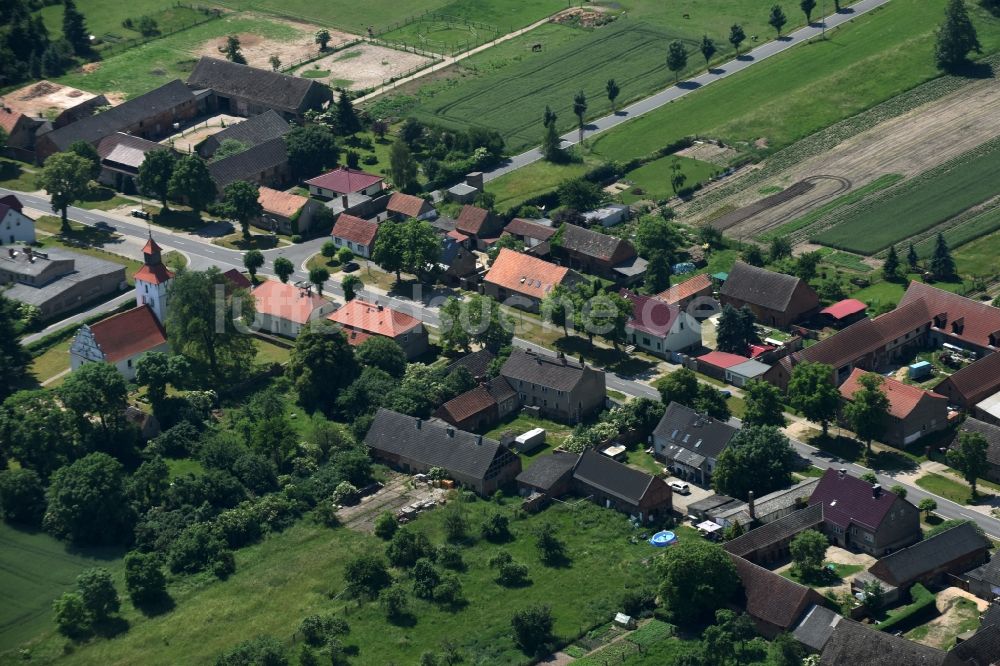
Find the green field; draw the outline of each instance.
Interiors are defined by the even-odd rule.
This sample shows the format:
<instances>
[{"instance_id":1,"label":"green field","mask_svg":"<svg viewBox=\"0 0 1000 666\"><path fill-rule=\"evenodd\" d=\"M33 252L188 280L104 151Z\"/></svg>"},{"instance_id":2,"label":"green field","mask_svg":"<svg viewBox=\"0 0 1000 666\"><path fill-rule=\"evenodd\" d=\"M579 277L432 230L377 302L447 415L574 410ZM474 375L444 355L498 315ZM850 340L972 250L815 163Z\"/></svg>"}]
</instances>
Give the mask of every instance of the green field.
<instances>
[{"instance_id":1,"label":"green field","mask_svg":"<svg viewBox=\"0 0 1000 666\"><path fill-rule=\"evenodd\" d=\"M582 162L565 165L558 165L543 161L539 161L524 168L515 170L501 177L486 183L486 190L496 195L496 209L503 211L526 200L546 193L552 190L560 183L565 180L582 177L593 165Z\"/></svg>"},{"instance_id":2,"label":"green field","mask_svg":"<svg viewBox=\"0 0 1000 666\"><path fill-rule=\"evenodd\" d=\"M624 179L634 182L633 186L622 195L623 203L629 204L642 199L650 199L656 201L669 198L675 195L671 183L673 162L679 163L686 178L684 187L692 187L697 184L706 182L721 170L718 166L710 163L686 157L668 156L652 161L625 175Z\"/></svg>"},{"instance_id":3,"label":"green field","mask_svg":"<svg viewBox=\"0 0 1000 666\"><path fill-rule=\"evenodd\" d=\"M378 32L394 22L406 17L440 10L448 0L407 0L403 6L396 0L366 0L362 2L351 0L325 0L321 3L314 0L216 0L215 3L231 9L266 12L298 21L305 21L358 34L366 34L369 26Z\"/></svg>"},{"instance_id":4,"label":"green field","mask_svg":"<svg viewBox=\"0 0 1000 666\"><path fill-rule=\"evenodd\" d=\"M963 275L986 276L993 276L1000 273L1000 233L993 233L962 246L953 253L959 274ZM995 228L1000 228L1000 209L991 210L990 219Z\"/></svg>"},{"instance_id":5,"label":"green field","mask_svg":"<svg viewBox=\"0 0 1000 666\"><path fill-rule=\"evenodd\" d=\"M818 243L864 254L872 254L896 243L926 231L969 208L1000 193L1000 184L996 183L995 174L1000 165L1000 141L994 140L944 164L843 210L835 225L811 239Z\"/></svg>"},{"instance_id":6,"label":"green field","mask_svg":"<svg viewBox=\"0 0 1000 666\"><path fill-rule=\"evenodd\" d=\"M197 60L197 52L207 41L234 33L251 33L274 39L291 39L300 33L291 26L258 17L227 16L139 46L99 62L97 68L89 73L76 71L59 78L59 82L93 92L120 92L132 97L146 92L175 78L186 79Z\"/></svg>"},{"instance_id":7,"label":"green field","mask_svg":"<svg viewBox=\"0 0 1000 666\"><path fill-rule=\"evenodd\" d=\"M950 248L954 249L958 248L974 250L977 248L966 248L965 246L975 240L980 239L1000 229L1000 207L989 209L972 216L968 219L948 228L944 233L945 238ZM931 256L936 242L936 237L930 237L914 246L919 256L926 258ZM988 238L982 240L988 243Z\"/></svg>"},{"instance_id":8,"label":"green field","mask_svg":"<svg viewBox=\"0 0 1000 666\"><path fill-rule=\"evenodd\" d=\"M468 570L459 573L469 605L452 612L410 597L415 626L390 625L377 605L336 598L343 588L342 571L346 560L362 552L382 552L384 541L343 528L330 529L303 522L259 544L236 551L237 572L227 581L170 590L177 608L159 617L144 618L125 603L125 618L130 624L129 632L113 640L92 642L63 657L61 640L48 640L32 651L33 663L47 663L57 658L69 664L130 664L141 658L144 665L211 663L220 652L249 637L267 633L287 643L306 614L342 611L351 628L344 645L357 645L359 652L352 664L413 664L424 650L439 651L446 638L458 644L468 664L516 664L528 661L509 638L511 611L535 603L550 604L555 618L555 634L570 639L613 616L624 588L650 582L654 572L642 562L655 554L647 543L630 544L629 537L636 534L625 517L583 501L574 508L556 504L537 515L511 523L517 539L501 547L528 566L532 585L512 590L498 586L486 561L500 546L479 541L461 550ZM532 533L542 522L551 522L567 546L571 565L551 569L540 564ZM443 511L435 510L423 516L410 527L426 533L434 544L443 543ZM470 524L476 527L487 512L495 510L496 504L481 501L462 505Z\"/></svg>"},{"instance_id":9,"label":"green field","mask_svg":"<svg viewBox=\"0 0 1000 666\"><path fill-rule=\"evenodd\" d=\"M118 550L69 548L63 543L45 534L20 531L0 522L0 587L3 591L3 602L0 606L0 653L11 649L41 633L51 631L51 605L54 599L73 586L76 576L89 567L104 566L116 573L120 570L121 554ZM0 662L8 663L0 654Z\"/></svg>"},{"instance_id":10,"label":"green field","mask_svg":"<svg viewBox=\"0 0 1000 666\"><path fill-rule=\"evenodd\" d=\"M121 39L141 39L142 35L135 29L127 29L122 26L123 19L130 18L137 24L140 17L147 15L155 19L161 32L168 32L204 19L205 15L194 9L179 6L172 0L131 0L126 4L104 0L76 0L77 9L84 15L89 32L110 44ZM44 7L37 12L43 19L50 35L61 35L63 14L63 5L59 3Z\"/></svg>"}]
</instances>

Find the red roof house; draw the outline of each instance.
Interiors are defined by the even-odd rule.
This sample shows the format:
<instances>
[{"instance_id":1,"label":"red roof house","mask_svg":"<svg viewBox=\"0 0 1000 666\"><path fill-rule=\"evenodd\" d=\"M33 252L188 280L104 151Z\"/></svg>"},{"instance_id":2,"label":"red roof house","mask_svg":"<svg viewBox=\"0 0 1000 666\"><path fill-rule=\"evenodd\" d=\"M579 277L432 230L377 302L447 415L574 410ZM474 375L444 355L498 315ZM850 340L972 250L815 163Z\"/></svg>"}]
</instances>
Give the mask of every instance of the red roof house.
<instances>
[{"instance_id":1,"label":"red roof house","mask_svg":"<svg viewBox=\"0 0 1000 666\"><path fill-rule=\"evenodd\" d=\"M829 603L824 597L814 590L740 557L729 554L742 584L746 599L746 611L761 634L770 639L795 627L808 609L814 605L825 606Z\"/></svg>"},{"instance_id":2,"label":"red roof house","mask_svg":"<svg viewBox=\"0 0 1000 666\"><path fill-rule=\"evenodd\" d=\"M409 218L422 219L432 219L437 217L437 213L431 204L424 199L420 197L399 192L394 192L390 198L386 208L390 215L397 219L404 220Z\"/></svg>"},{"instance_id":3,"label":"red roof house","mask_svg":"<svg viewBox=\"0 0 1000 666\"><path fill-rule=\"evenodd\" d=\"M223 276L232 284L234 288L251 289L252 285L251 281L241 272L238 269L234 268L223 273Z\"/></svg>"},{"instance_id":4,"label":"red roof house","mask_svg":"<svg viewBox=\"0 0 1000 666\"><path fill-rule=\"evenodd\" d=\"M141 305L127 311L113 315L93 324L84 324L78 331L70 347L71 370L75 370L87 362L104 362L113 364L127 380L135 378L135 362L144 354L155 351L162 352L168 351L166 332L149 305Z\"/></svg>"},{"instance_id":5,"label":"red roof house","mask_svg":"<svg viewBox=\"0 0 1000 666\"><path fill-rule=\"evenodd\" d=\"M351 344L358 345L373 335L387 337L396 341L411 359L425 352L428 345L427 332L421 321L406 313L375 303L368 302L356 297L336 311L328 315L327 319L342 326Z\"/></svg>"},{"instance_id":6,"label":"red roof house","mask_svg":"<svg viewBox=\"0 0 1000 666\"><path fill-rule=\"evenodd\" d=\"M655 298L634 293L623 288L619 294L631 303L633 308L632 315L626 325L626 335L629 343L662 357L669 357L670 352L679 352L701 345L701 333L700 326L696 320L676 305L667 304Z\"/></svg>"},{"instance_id":7,"label":"red roof house","mask_svg":"<svg viewBox=\"0 0 1000 666\"><path fill-rule=\"evenodd\" d=\"M579 276L569 269L504 247L498 254L484 280L484 289L488 295L502 302L513 296L517 301L509 304L529 310L537 310L541 301L557 284L572 284L579 280Z\"/></svg>"},{"instance_id":8,"label":"red roof house","mask_svg":"<svg viewBox=\"0 0 1000 666\"><path fill-rule=\"evenodd\" d=\"M881 389L889 400L889 415L886 425L885 442L895 446L902 446L910 443L925 435L945 428L949 425L948 418L948 399L941 394L921 389L887 377L883 377ZM845 401L851 401L855 392L861 389L860 378L866 373L859 369L854 369L850 376L840 387L840 393Z\"/></svg>"},{"instance_id":9,"label":"red roof house","mask_svg":"<svg viewBox=\"0 0 1000 666\"><path fill-rule=\"evenodd\" d=\"M471 205L464 205L456 221L456 230L475 239L477 248L483 250L494 240L500 236L503 228L503 223L500 217L490 211Z\"/></svg>"},{"instance_id":10,"label":"red roof house","mask_svg":"<svg viewBox=\"0 0 1000 666\"><path fill-rule=\"evenodd\" d=\"M713 284L711 278L708 274L700 274L674 285L657 295L657 298L669 304L675 304L682 308L686 308L691 301L699 297L711 298L713 293Z\"/></svg>"},{"instance_id":11,"label":"red roof house","mask_svg":"<svg viewBox=\"0 0 1000 666\"><path fill-rule=\"evenodd\" d=\"M383 177L344 167L338 168L309 180L305 181L311 194L329 198L358 193L368 196L376 195L383 190Z\"/></svg>"},{"instance_id":12,"label":"red roof house","mask_svg":"<svg viewBox=\"0 0 1000 666\"><path fill-rule=\"evenodd\" d=\"M309 288L304 288L274 280L265 280L253 290L256 312L256 322L263 330L294 339L309 322L315 320L332 311L335 307L332 302L315 293Z\"/></svg>"},{"instance_id":13,"label":"red roof house","mask_svg":"<svg viewBox=\"0 0 1000 666\"><path fill-rule=\"evenodd\" d=\"M332 230L331 235L334 242L338 247L345 247L351 250L356 255L370 259L379 226L375 221L365 220L343 212L338 218Z\"/></svg>"},{"instance_id":14,"label":"red roof house","mask_svg":"<svg viewBox=\"0 0 1000 666\"><path fill-rule=\"evenodd\" d=\"M820 314L825 315L839 322L864 313L867 308L866 304L856 299L844 299L821 310Z\"/></svg>"}]
</instances>

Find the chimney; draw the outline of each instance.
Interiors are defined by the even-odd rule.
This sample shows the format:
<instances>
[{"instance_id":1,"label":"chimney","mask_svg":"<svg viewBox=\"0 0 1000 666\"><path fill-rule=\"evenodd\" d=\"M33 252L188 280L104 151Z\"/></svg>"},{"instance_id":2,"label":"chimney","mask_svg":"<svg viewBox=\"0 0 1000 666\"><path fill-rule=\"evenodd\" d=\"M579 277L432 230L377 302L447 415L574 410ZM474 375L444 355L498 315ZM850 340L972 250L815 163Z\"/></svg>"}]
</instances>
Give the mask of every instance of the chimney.
<instances>
[{"instance_id":1,"label":"chimney","mask_svg":"<svg viewBox=\"0 0 1000 666\"><path fill-rule=\"evenodd\" d=\"M465 179L467 185L475 188L479 191L482 191L484 187L484 176L482 172L472 172L467 174Z\"/></svg>"},{"instance_id":2,"label":"chimney","mask_svg":"<svg viewBox=\"0 0 1000 666\"><path fill-rule=\"evenodd\" d=\"M415 422L416 429L420 430L422 425L422 423L421 419L417 418L416 417Z\"/></svg>"},{"instance_id":3,"label":"chimney","mask_svg":"<svg viewBox=\"0 0 1000 666\"><path fill-rule=\"evenodd\" d=\"M348 196L349 195L346 194L342 195L341 200L342 206L345 211L348 209Z\"/></svg>"},{"instance_id":4,"label":"chimney","mask_svg":"<svg viewBox=\"0 0 1000 666\"><path fill-rule=\"evenodd\" d=\"M8 248L8 255L11 259L12 258L16 255L16 252L14 248Z\"/></svg>"},{"instance_id":5,"label":"chimney","mask_svg":"<svg viewBox=\"0 0 1000 666\"><path fill-rule=\"evenodd\" d=\"M882 488L880 484L874 484L872 487L872 494L873 498L877 499L881 496Z\"/></svg>"},{"instance_id":6,"label":"chimney","mask_svg":"<svg viewBox=\"0 0 1000 666\"><path fill-rule=\"evenodd\" d=\"M376 304L377 310L377 311L381 312L384 310L384 306L381 304Z\"/></svg>"},{"instance_id":7,"label":"chimney","mask_svg":"<svg viewBox=\"0 0 1000 666\"><path fill-rule=\"evenodd\" d=\"M448 437L449 437L453 438L455 434L455 428L451 426L447 426L446 430Z\"/></svg>"},{"instance_id":8,"label":"chimney","mask_svg":"<svg viewBox=\"0 0 1000 666\"><path fill-rule=\"evenodd\" d=\"M846 468L842 468L838 469L838 474L840 478L844 478L846 476L847 472Z\"/></svg>"},{"instance_id":9,"label":"chimney","mask_svg":"<svg viewBox=\"0 0 1000 666\"><path fill-rule=\"evenodd\" d=\"M478 445L482 445L483 440L483 436L481 435L477 435L476 440L476 444Z\"/></svg>"},{"instance_id":10,"label":"chimney","mask_svg":"<svg viewBox=\"0 0 1000 666\"><path fill-rule=\"evenodd\" d=\"M751 489L748 494L748 512L752 520L756 520L755 501L754 493Z\"/></svg>"}]
</instances>

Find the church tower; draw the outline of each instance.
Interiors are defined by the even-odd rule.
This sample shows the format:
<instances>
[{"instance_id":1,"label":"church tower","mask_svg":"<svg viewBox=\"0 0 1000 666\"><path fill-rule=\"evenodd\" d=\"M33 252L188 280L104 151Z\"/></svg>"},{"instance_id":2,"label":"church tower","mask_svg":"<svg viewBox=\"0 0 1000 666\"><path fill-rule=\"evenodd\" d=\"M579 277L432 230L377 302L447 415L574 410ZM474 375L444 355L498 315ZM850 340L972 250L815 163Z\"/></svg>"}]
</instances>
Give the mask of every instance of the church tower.
<instances>
[{"instance_id":1,"label":"church tower","mask_svg":"<svg viewBox=\"0 0 1000 666\"><path fill-rule=\"evenodd\" d=\"M143 249L144 266L134 275L135 282L136 300L138 306L147 305L151 308L158 321L163 326L167 312L167 294L169 282L175 276L162 262L161 249L153 239L150 231L149 239Z\"/></svg>"}]
</instances>

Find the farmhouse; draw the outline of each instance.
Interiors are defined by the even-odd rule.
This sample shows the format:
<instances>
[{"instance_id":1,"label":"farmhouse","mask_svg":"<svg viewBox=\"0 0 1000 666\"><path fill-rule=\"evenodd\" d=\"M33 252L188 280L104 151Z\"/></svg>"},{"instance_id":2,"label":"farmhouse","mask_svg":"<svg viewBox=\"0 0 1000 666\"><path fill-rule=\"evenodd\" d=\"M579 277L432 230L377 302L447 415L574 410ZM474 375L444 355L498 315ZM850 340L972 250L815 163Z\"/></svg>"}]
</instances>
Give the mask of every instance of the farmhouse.
<instances>
[{"instance_id":1,"label":"farmhouse","mask_svg":"<svg viewBox=\"0 0 1000 666\"><path fill-rule=\"evenodd\" d=\"M972 523L965 522L906 548L901 549L884 556L868 568L869 573L890 586L903 589L917 582L927 585L942 581L950 574L961 574L987 561L990 543L980 534Z\"/></svg>"},{"instance_id":2,"label":"farmhouse","mask_svg":"<svg viewBox=\"0 0 1000 666\"><path fill-rule=\"evenodd\" d=\"M712 299L714 287L711 277L706 274L700 274L670 287L656 296L660 301L686 309L693 301L705 299ZM706 311L706 315L718 310L714 298ZM695 303L696 310L704 309L698 307L699 303Z\"/></svg>"},{"instance_id":3,"label":"farmhouse","mask_svg":"<svg viewBox=\"0 0 1000 666\"><path fill-rule=\"evenodd\" d=\"M987 441L987 470L983 477L994 482L1000 483L1000 426L970 417L964 420L960 426L951 445L957 445L961 432L978 433Z\"/></svg>"},{"instance_id":4,"label":"farmhouse","mask_svg":"<svg viewBox=\"0 0 1000 666\"><path fill-rule=\"evenodd\" d=\"M526 248L534 247L542 242L549 241L556 234L557 230L551 226L542 225L530 220L522 218L514 218L504 229L504 233L511 235L524 244Z\"/></svg>"},{"instance_id":5,"label":"farmhouse","mask_svg":"<svg viewBox=\"0 0 1000 666\"><path fill-rule=\"evenodd\" d=\"M23 214L23 205L15 195L0 196L0 245L17 243L32 244L36 241L34 220Z\"/></svg>"},{"instance_id":6,"label":"farmhouse","mask_svg":"<svg viewBox=\"0 0 1000 666\"><path fill-rule=\"evenodd\" d=\"M497 377L485 382L445 403L435 412L434 416L459 428L476 431L491 427L515 411L519 406L518 394L503 377Z\"/></svg>"},{"instance_id":7,"label":"farmhouse","mask_svg":"<svg viewBox=\"0 0 1000 666\"><path fill-rule=\"evenodd\" d=\"M957 405L964 409L969 410L973 409L976 405L1000 390L1000 353L994 352L959 370L945 379L934 387L935 392L946 396L951 404Z\"/></svg>"},{"instance_id":8,"label":"farmhouse","mask_svg":"<svg viewBox=\"0 0 1000 666\"><path fill-rule=\"evenodd\" d=\"M157 150L172 150L162 145L142 138L119 132L104 138L98 143L97 151L101 161L101 171L98 181L122 192L133 193L137 191L136 179L147 154Z\"/></svg>"},{"instance_id":9,"label":"farmhouse","mask_svg":"<svg viewBox=\"0 0 1000 666\"><path fill-rule=\"evenodd\" d=\"M842 666L846 664L872 666L940 666L944 661L946 654L940 650L877 629L844 617L835 626L820 655L819 666Z\"/></svg>"},{"instance_id":10,"label":"farmhouse","mask_svg":"<svg viewBox=\"0 0 1000 666\"><path fill-rule=\"evenodd\" d=\"M823 531L824 510L822 505L812 505L754 529L724 543L723 547L728 553L758 564L768 564L786 560L789 556L789 546L793 538L802 532L810 529Z\"/></svg>"},{"instance_id":11,"label":"farmhouse","mask_svg":"<svg viewBox=\"0 0 1000 666\"><path fill-rule=\"evenodd\" d=\"M700 324L690 315L675 305L669 305L651 297L645 296L623 289L619 294L631 303L633 308L632 314L625 327L626 339L633 345L659 357L670 358L670 353L684 351L701 346L701 335Z\"/></svg>"},{"instance_id":12,"label":"farmhouse","mask_svg":"<svg viewBox=\"0 0 1000 666\"><path fill-rule=\"evenodd\" d=\"M468 370L471 376L477 381L482 381L488 377L490 367L496 357L493 353L484 348L478 351L467 354L453 361L445 367L446 374L450 374L460 368Z\"/></svg>"},{"instance_id":13,"label":"farmhouse","mask_svg":"<svg viewBox=\"0 0 1000 666\"><path fill-rule=\"evenodd\" d=\"M379 227L377 222L370 220L365 220L343 212L338 218L331 232L332 240L337 247L350 249L355 255L365 258L370 258L374 247L375 240Z\"/></svg>"},{"instance_id":14,"label":"farmhouse","mask_svg":"<svg viewBox=\"0 0 1000 666\"><path fill-rule=\"evenodd\" d=\"M825 531L834 543L842 547L853 548L876 556L880 556L918 541L921 537L918 511L913 505L889 491L848 474L843 470L831 469L826 470L809 501L810 505L823 505Z\"/></svg>"},{"instance_id":15,"label":"farmhouse","mask_svg":"<svg viewBox=\"0 0 1000 666\"><path fill-rule=\"evenodd\" d=\"M493 212L471 205L464 205L456 221L456 230L473 239L476 249L484 250L501 235L503 228L503 220Z\"/></svg>"},{"instance_id":16,"label":"farmhouse","mask_svg":"<svg viewBox=\"0 0 1000 666\"><path fill-rule=\"evenodd\" d=\"M630 285L641 279L644 274L647 262L637 256L635 248L629 241L600 233L573 224L564 224L553 243L553 253L564 260L568 266L608 279L613 280L620 284Z\"/></svg>"},{"instance_id":17,"label":"farmhouse","mask_svg":"<svg viewBox=\"0 0 1000 666\"><path fill-rule=\"evenodd\" d=\"M303 234L308 232L312 227L315 217L320 209L320 203L306 197L266 187L260 187L258 201L262 207L262 215L252 222L255 226L270 231L274 230L286 234Z\"/></svg>"},{"instance_id":18,"label":"farmhouse","mask_svg":"<svg viewBox=\"0 0 1000 666\"><path fill-rule=\"evenodd\" d=\"M825 319L827 324L839 328L859 320L864 317L867 309L867 305L856 299L844 299L821 310L820 315Z\"/></svg>"},{"instance_id":19,"label":"farmhouse","mask_svg":"<svg viewBox=\"0 0 1000 666\"><path fill-rule=\"evenodd\" d=\"M911 281L898 306L903 307L913 302L923 301L931 317L930 341L935 347L946 342L975 353L979 356L992 354L1000 345L1000 308L993 307L986 303L961 296L921 282Z\"/></svg>"},{"instance_id":20,"label":"farmhouse","mask_svg":"<svg viewBox=\"0 0 1000 666\"><path fill-rule=\"evenodd\" d=\"M579 459L572 474L572 487L575 493L591 499L600 505L634 516L642 523L647 523L670 514L672 507L672 493L665 481L616 461L591 449L586 449Z\"/></svg>"},{"instance_id":21,"label":"farmhouse","mask_svg":"<svg viewBox=\"0 0 1000 666\"><path fill-rule=\"evenodd\" d=\"M193 91L211 90L209 103L212 109L219 112L248 117L255 116L273 109L288 120L302 120L307 109L319 110L332 100L332 94L329 88L314 80L292 76L231 62L227 60L202 56L187 79L187 84Z\"/></svg>"},{"instance_id":22,"label":"farmhouse","mask_svg":"<svg viewBox=\"0 0 1000 666\"><path fill-rule=\"evenodd\" d=\"M729 554L742 584L746 602L746 612L752 618L757 629L764 637L771 639L796 627L810 608L824 606L828 603L824 597L814 590L791 580L740 557Z\"/></svg>"},{"instance_id":23,"label":"farmhouse","mask_svg":"<svg viewBox=\"0 0 1000 666\"><path fill-rule=\"evenodd\" d=\"M718 458L739 430L734 426L700 414L682 404L671 402L652 434L652 441L656 457L664 461L675 476L709 487Z\"/></svg>"},{"instance_id":24,"label":"farmhouse","mask_svg":"<svg viewBox=\"0 0 1000 666\"><path fill-rule=\"evenodd\" d=\"M225 141L234 141L248 148L265 143L274 139L283 137L291 131L291 126L281 115L271 109L244 121L231 125L208 137L197 146L196 150L202 158L209 159L214 155Z\"/></svg>"},{"instance_id":25,"label":"farmhouse","mask_svg":"<svg viewBox=\"0 0 1000 666\"><path fill-rule=\"evenodd\" d=\"M484 279L484 290L487 295L509 305L531 311L538 311L541 301L557 284L572 286L581 280L580 276L570 269L502 247Z\"/></svg>"},{"instance_id":26,"label":"farmhouse","mask_svg":"<svg viewBox=\"0 0 1000 666\"><path fill-rule=\"evenodd\" d=\"M571 492L573 471L580 458L579 454L556 451L549 455L542 456L535 460L530 467L519 474L516 479L518 484L519 492L522 496L530 496L536 494L552 497L559 497Z\"/></svg>"},{"instance_id":27,"label":"farmhouse","mask_svg":"<svg viewBox=\"0 0 1000 666\"><path fill-rule=\"evenodd\" d=\"M746 306L752 310L758 322L768 325L785 328L816 313L819 309L819 298L815 291L803 280L797 277L752 266L741 261L736 261L719 292L720 303L738 308Z\"/></svg>"},{"instance_id":28,"label":"farmhouse","mask_svg":"<svg viewBox=\"0 0 1000 666\"><path fill-rule=\"evenodd\" d=\"M412 218L422 220L431 220L437 217L437 212L429 202L423 198L398 192L396 192L391 195L386 208L390 217L400 221Z\"/></svg>"},{"instance_id":29,"label":"farmhouse","mask_svg":"<svg viewBox=\"0 0 1000 666\"><path fill-rule=\"evenodd\" d=\"M91 115L101 107L110 105L106 97L46 80L42 80L0 95L0 125L8 134L4 152L19 159L31 162L34 158L35 142L38 135L64 126Z\"/></svg>"},{"instance_id":30,"label":"farmhouse","mask_svg":"<svg viewBox=\"0 0 1000 666\"><path fill-rule=\"evenodd\" d=\"M746 503L741 502L734 506L727 506L708 512L716 522L725 527L740 523L743 527L754 523L765 524L773 522L805 507L819 480L815 478L807 478L787 488L775 491L756 499L751 491Z\"/></svg>"},{"instance_id":31,"label":"farmhouse","mask_svg":"<svg viewBox=\"0 0 1000 666\"><path fill-rule=\"evenodd\" d=\"M0 285L8 285L3 292L7 298L38 307L42 318L46 320L114 293L125 284L125 271L122 265L87 255L60 249L50 249L45 252L34 251L29 245L20 250L10 247L0 253Z\"/></svg>"},{"instance_id":32,"label":"farmhouse","mask_svg":"<svg viewBox=\"0 0 1000 666\"><path fill-rule=\"evenodd\" d=\"M288 338L296 338L305 326L334 310L336 306L330 301L312 292L311 288L305 288L273 280L265 280L252 291L256 309L255 324L265 331Z\"/></svg>"},{"instance_id":33,"label":"farmhouse","mask_svg":"<svg viewBox=\"0 0 1000 666\"><path fill-rule=\"evenodd\" d=\"M102 362L112 364L128 380L134 379L136 363L141 356L151 352L167 352L169 348L164 328L151 307L147 305L140 305L125 312L113 315L93 324L84 324L77 332L70 346L70 365L74 371L87 362Z\"/></svg>"},{"instance_id":34,"label":"farmhouse","mask_svg":"<svg viewBox=\"0 0 1000 666\"><path fill-rule=\"evenodd\" d=\"M34 153L34 146L36 133L40 127L44 125L45 121L41 119L33 119L24 114L0 105L0 127L4 132L6 138L2 150L4 154L28 160L33 159Z\"/></svg>"},{"instance_id":35,"label":"farmhouse","mask_svg":"<svg viewBox=\"0 0 1000 666\"><path fill-rule=\"evenodd\" d=\"M255 183L262 186L279 187L287 182L290 176L286 143L284 139L279 137L248 148L241 152L226 156L208 164L209 174L221 194L226 185L241 180Z\"/></svg>"},{"instance_id":36,"label":"farmhouse","mask_svg":"<svg viewBox=\"0 0 1000 666\"><path fill-rule=\"evenodd\" d=\"M426 352L428 347L428 334L422 323L412 316L376 303L370 303L359 298L355 298L336 311L328 315L327 319L342 326L350 344L357 346L373 335L387 337L397 342L405 353L408 359L412 359Z\"/></svg>"},{"instance_id":37,"label":"farmhouse","mask_svg":"<svg viewBox=\"0 0 1000 666\"><path fill-rule=\"evenodd\" d=\"M590 367L586 363L570 360L560 353L556 358L541 355L532 351L515 348L499 372L518 393L521 404L527 407L536 408L542 416L565 422L576 423L590 414L603 408L606 402L606 388L604 371Z\"/></svg>"},{"instance_id":38,"label":"farmhouse","mask_svg":"<svg viewBox=\"0 0 1000 666\"><path fill-rule=\"evenodd\" d=\"M949 427L948 412L948 400L940 394L923 390L917 387L905 384L890 377L886 377L882 379L881 389L889 400L889 412L886 419L885 442L894 446L905 446L929 434ZM861 388L860 379L866 372L856 368L840 387L841 396L845 402L851 402L854 394Z\"/></svg>"},{"instance_id":39,"label":"farmhouse","mask_svg":"<svg viewBox=\"0 0 1000 666\"><path fill-rule=\"evenodd\" d=\"M425 473L436 467L444 470L455 482L484 496L489 496L502 486L512 481L521 470L521 459L499 442L458 429L448 424L415 418L380 407L363 442L374 456L407 473Z\"/></svg>"}]
</instances>

